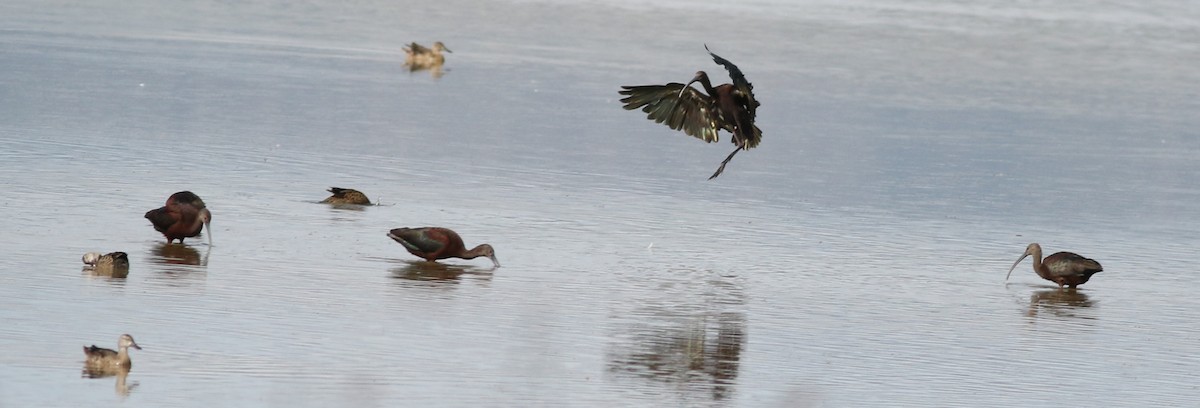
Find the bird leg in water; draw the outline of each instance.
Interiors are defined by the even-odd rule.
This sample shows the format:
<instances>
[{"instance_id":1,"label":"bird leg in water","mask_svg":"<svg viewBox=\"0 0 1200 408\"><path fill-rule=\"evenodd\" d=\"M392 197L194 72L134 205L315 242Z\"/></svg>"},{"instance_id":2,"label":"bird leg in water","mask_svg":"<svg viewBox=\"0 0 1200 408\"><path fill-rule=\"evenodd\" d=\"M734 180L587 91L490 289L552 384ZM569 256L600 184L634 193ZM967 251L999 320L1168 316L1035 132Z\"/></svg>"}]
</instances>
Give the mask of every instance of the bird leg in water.
<instances>
[{"instance_id":1,"label":"bird leg in water","mask_svg":"<svg viewBox=\"0 0 1200 408\"><path fill-rule=\"evenodd\" d=\"M726 165L739 151L743 149L743 148L740 144L721 164L714 174L707 179L710 180L720 175L723 171Z\"/></svg>"}]
</instances>

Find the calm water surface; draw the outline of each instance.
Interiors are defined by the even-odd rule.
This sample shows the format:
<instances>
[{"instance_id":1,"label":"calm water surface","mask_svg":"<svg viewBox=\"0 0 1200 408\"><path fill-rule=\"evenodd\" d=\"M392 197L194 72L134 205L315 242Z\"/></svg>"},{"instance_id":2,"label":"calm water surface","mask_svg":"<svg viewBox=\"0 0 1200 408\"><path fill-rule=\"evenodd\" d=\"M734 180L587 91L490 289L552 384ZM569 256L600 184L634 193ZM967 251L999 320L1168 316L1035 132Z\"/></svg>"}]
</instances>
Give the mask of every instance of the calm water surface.
<instances>
[{"instance_id":1,"label":"calm water surface","mask_svg":"<svg viewBox=\"0 0 1200 408\"><path fill-rule=\"evenodd\" d=\"M303 2L188 3L19 1L0 3L0 176L5 190L0 221L0 406L719 406L739 407L952 406L1188 406L1200 399L1200 310L1192 266L1200 239L1200 87L1200 9L1186 2L1047 4L1022 2L750 1L740 4L609 0L320 4ZM757 88L764 143L736 158L718 180L704 180L732 147L704 144L619 108L617 86L688 80L697 68L725 78L704 52L703 44L738 64ZM492 243L504 267L492 271L486 260L420 263L384 235L391 227L452 226L471 244ZM1022 264L1006 286L1002 275L1030 241L1098 259L1106 270L1076 292L1061 293ZM202 196L214 213L213 247L200 238L168 246L141 215L185 188ZM81 344L111 346L127 331L142 345L127 377L83 378ZM401 44L438 40L453 49L441 77L403 69ZM80 270L84 251L128 251L133 267L125 280ZM356 187L383 205L335 209L318 203L328 186ZM715 12L734 16L720 35L707 29Z\"/></svg>"}]
</instances>

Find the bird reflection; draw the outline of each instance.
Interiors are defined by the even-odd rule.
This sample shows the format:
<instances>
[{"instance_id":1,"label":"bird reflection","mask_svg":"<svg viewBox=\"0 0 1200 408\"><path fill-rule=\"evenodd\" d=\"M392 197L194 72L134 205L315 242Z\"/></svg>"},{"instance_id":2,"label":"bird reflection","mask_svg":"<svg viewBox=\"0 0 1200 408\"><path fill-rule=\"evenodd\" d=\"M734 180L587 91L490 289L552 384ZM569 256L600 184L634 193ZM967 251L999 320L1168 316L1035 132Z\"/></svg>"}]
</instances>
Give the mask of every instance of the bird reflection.
<instances>
[{"instance_id":1,"label":"bird reflection","mask_svg":"<svg viewBox=\"0 0 1200 408\"><path fill-rule=\"evenodd\" d=\"M670 383L680 382L698 385L705 384L710 389L713 399L720 400L729 396L739 371L740 355L745 343L746 333L745 315L741 313L722 313L714 317L716 322L708 322L704 316L699 316L689 323L672 327L642 328L643 332L634 334L632 350L627 354L610 356L609 371L635 375L643 378Z\"/></svg>"},{"instance_id":2,"label":"bird reflection","mask_svg":"<svg viewBox=\"0 0 1200 408\"><path fill-rule=\"evenodd\" d=\"M191 246L187 246L180 244L167 244L159 243L153 248L151 260L154 262L166 265L179 265L206 266L208 258L209 250L206 250L203 259L198 251Z\"/></svg>"},{"instance_id":3,"label":"bird reflection","mask_svg":"<svg viewBox=\"0 0 1200 408\"><path fill-rule=\"evenodd\" d=\"M80 376L84 378L97 379L111 377L116 377L115 384L115 391L118 396L127 397L138 384L138 382L128 383L127 379L130 369L129 367L104 367L90 366L85 364Z\"/></svg>"},{"instance_id":4,"label":"bird reflection","mask_svg":"<svg viewBox=\"0 0 1200 408\"><path fill-rule=\"evenodd\" d=\"M432 262L406 262L405 265L391 269L391 271L394 277L402 279L413 280L457 281L466 271L466 267Z\"/></svg>"},{"instance_id":5,"label":"bird reflection","mask_svg":"<svg viewBox=\"0 0 1200 408\"><path fill-rule=\"evenodd\" d=\"M445 72L442 64L438 63L439 64L405 64L405 66L411 75L422 71L429 71L431 77L435 79L439 79L444 76Z\"/></svg>"},{"instance_id":6,"label":"bird reflection","mask_svg":"<svg viewBox=\"0 0 1200 408\"><path fill-rule=\"evenodd\" d=\"M365 211L366 207L367 206L355 204L337 203L332 203L334 204L329 204L329 208L334 211L355 211L360 212Z\"/></svg>"},{"instance_id":7,"label":"bird reflection","mask_svg":"<svg viewBox=\"0 0 1200 408\"><path fill-rule=\"evenodd\" d=\"M1045 311L1059 317L1068 317L1090 319L1095 318L1090 316L1082 316L1079 312L1093 306L1094 302L1086 294L1073 289L1061 290L1055 289L1037 291L1031 294L1027 313L1028 317L1037 317L1039 313Z\"/></svg>"},{"instance_id":8,"label":"bird reflection","mask_svg":"<svg viewBox=\"0 0 1200 408\"><path fill-rule=\"evenodd\" d=\"M402 265L391 269L391 274L396 278L406 281L429 281L443 283L459 283L461 277L465 275L477 277L489 281L493 275L489 268L479 268L471 266L455 265L432 262L418 261L403 261Z\"/></svg>"},{"instance_id":9,"label":"bird reflection","mask_svg":"<svg viewBox=\"0 0 1200 408\"><path fill-rule=\"evenodd\" d=\"M740 357L746 341L746 314L741 311L745 298L740 285L726 277L694 280L683 293L656 292L654 299L646 299L639 308L628 313L629 327L622 327L608 355L608 373L619 376L629 376L661 383L685 385L689 390L704 390L712 400L726 400L731 396L739 373Z\"/></svg>"},{"instance_id":10,"label":"bird reflection","mask_svg":"<svg viewBox=\"0 0 1200 408\"><path fill-rule=\"evenodd\" d=\"M211 251L211 247L207 247L202 255L193 247L180 244L169 244L159 243L150 249L149 261L157 266L158 272L153 276L168 278L178 283L186 281L206 280L206 268Z\"/></svg>"}]
</instances>

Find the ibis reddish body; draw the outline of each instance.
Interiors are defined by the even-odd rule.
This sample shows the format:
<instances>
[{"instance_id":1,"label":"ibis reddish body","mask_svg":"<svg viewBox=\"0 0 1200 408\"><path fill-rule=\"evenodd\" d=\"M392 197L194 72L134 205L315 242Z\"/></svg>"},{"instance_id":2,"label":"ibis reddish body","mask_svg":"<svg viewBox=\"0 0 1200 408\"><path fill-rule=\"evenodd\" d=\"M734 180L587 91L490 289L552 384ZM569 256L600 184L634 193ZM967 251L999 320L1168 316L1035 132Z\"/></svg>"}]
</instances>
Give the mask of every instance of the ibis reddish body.
<instances>
[{"instance_id":1,"label":"ibis reddish body","mask_svg":"<svg viewBox=\"0 0 1200 408\"><path fill-rule=\"evenodd\" d=\"M493 249L489 244L481 244L470 250L466 250L462 239L457 233L447 228L433 227L424 227L420 228L399 228L393 229L388 233L389 237L402 245L412 254L431 262L441 259L454 258L471 259L482 256L488 257L496 268L500 266Z\"/></svg>"},{"instance_id":2,"label":"ibis reddish body","mask_svg":"<svg viewBox=\"0 0 1200 408\"><path fill-rule=\"evenodd\" d=\"M208 227L211 221L211 214L201 198L189 191L182 191L171 195L164 206L147 212L144 216L153 223L154 228L165 236L168 243L178 240L182 245L184 238L200 236L201 230L207 228L209 244L212 245L212 237L211 228Z\"/></svg>"},{"instance_id":3,"label":"ibis reddish body","mask_svg":"<svg viewBox=\"0 0 1200 408\"><path fill-rule=\"evenodd\" d=\"M1010 277L1012 272L1019 263L1027 257L1032 256L1034 272L1042 278L1057 283L1061 289L1067 286L1072 289L1087 282L1093 274L1103 271L1102 267L1097 261L1069 252L1058 252L1042 259L1042 249L1038 243L1030 243L1021 257L1015 262L1006 276L1006 280Z\"/></svg>"}]
</instances>

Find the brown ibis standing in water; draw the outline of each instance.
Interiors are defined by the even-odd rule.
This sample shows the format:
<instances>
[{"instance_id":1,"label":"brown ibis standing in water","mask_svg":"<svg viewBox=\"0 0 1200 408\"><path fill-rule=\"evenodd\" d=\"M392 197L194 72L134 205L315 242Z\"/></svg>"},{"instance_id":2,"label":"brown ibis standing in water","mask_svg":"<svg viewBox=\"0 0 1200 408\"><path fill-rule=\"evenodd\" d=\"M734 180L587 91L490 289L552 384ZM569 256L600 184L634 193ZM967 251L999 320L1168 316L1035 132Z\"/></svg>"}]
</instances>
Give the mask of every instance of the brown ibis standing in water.
<instances>
[{"instance_id":1,"label":"brown ibis standing in water","mask_svg":"<svg viewBox=\"0 0 1200 408\"><path fill-rule=\"evenodd\" d=\"M423 227L421 228L398 228L390 230L387 236L399 243L412 254L428 261L433 262L439 259L454 258L471 259L482 256L488 257L493 263L494 267L500 266L493 249L489 244L481 244L470 250L466 250L462 239L457 233L447 228L433 227Z\"/></svg>"},{"instance_id":2,"label":"brown ibis standing in water","mask_svg":"<svg viewBox=\"0 0 1200 408\"><path fill-rule=\"evenodd\" d=\"M167 200L165 206L148 211L145 216L153 225L155 229L163 234L169 244L177 239L182 245L184 238L200 236L202 228L208 230L208 237L209 245L212 246L212 235L210 226L211 214L204 202L196 195L189 191L182 191L172 194Z\"/></svg>"},{"instance_id":3,"label":"brown ibis standing in water","mask_svg":"<svg viewBox=\"0 0 1200 408\"><path fill-rule=\"evenodd\" d=\"M756 147L761 140L761 131L754 123L758 104L753 94L752 87L738 67L729 61L713 53L705 46L714 61L727 69L733 82L713 87L705 71L698 71L688 84L674 83L663 85L624 86L620 93L627 96L621 100L626 110L641 109L653 120L707 142L719 141L718 132L723 129L732 134L732 141L736 148L721 164L709 180L721 174L727 164L738 151ZM698 82L703 86L705 93L700 92L689 85Z\"/></svg>"},{"instance_id":4,"label":"brown ibis standing in water","mask_svg":"<svg viewBox=\"0 0 1200 408\"><path fill-rule=\"evenodd\" d=\"M329 192L333 194L321 202L324 203L338 205L344 204L367 205L371 205L371 203L366 195L356 190L334 187L330 187Z\"/></svg>"},{"instance_id":5,"label":"brown ibis standing in water","mask_svg":"<svg viewBox=\"0 0 1200 408\"><path fill-rule=\"evenodd\" d=\"M1012 272L1018 264L1028 256L1032 256L1034 271L1042 278L1057 283L1061 290L1064 286L1068 286L1072 289L1087 282L1093 274L1103 271L1102 267L1097 261L1069 252L1058 252L1042 259L1042 249L1038 243L1030 243L1021 257L1015 262L1006 276L1007 281Z\"/></svg>"}]
</instances>

